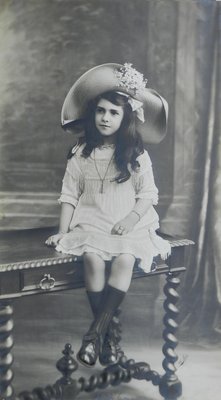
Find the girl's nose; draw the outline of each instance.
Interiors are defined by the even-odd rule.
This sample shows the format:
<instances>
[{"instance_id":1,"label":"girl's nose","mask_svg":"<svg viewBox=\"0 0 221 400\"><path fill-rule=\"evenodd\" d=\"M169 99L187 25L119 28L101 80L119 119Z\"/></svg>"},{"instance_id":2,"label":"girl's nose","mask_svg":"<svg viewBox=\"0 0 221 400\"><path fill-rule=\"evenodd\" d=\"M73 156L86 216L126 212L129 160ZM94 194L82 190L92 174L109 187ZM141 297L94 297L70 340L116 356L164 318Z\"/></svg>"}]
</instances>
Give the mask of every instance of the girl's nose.
<instances>
[{"instance_id":1,"label":"girl's nose","mask_svg":"<svg viewBox=\"0 0 221 400\"><path fill-rule=\"evenodd\" d=\"M108 120L108 115L109 114L105 113L103 115L103 119L102 117L103 121L107 122Z\"/></svg>"}]
</instances>

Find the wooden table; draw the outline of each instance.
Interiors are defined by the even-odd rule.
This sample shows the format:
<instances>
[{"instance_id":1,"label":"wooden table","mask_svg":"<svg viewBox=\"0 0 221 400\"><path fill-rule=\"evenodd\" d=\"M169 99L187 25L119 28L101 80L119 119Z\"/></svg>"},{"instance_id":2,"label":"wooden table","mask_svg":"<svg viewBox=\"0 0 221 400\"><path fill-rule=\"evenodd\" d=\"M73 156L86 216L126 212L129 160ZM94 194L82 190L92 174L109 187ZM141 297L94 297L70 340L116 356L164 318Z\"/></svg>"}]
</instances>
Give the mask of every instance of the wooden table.
<instances>
[{"instance_id":1,"label":"wooden table","mask_svg":"<svg viewBox=\"0 0 221 400\"><path fill-rule=\"evenodd\" d=\"M75 364L71 357L70 347L66 346L65 361L70 367L67 372L67 365L59 368L63 375L60 382L43 390L44 396L36 393L15 396L12 385L13 375L12 369L13 359L11 351L13 344L12 334L13 324L13 298L37 294L41 294L84 287L82 260L74 256L59 253L43 244L47 237L54 233L55 228L42 228L17 231L8 231L0 233L0 399L47 399L58 398L63 391L63 398L73 398L81 391L88 391L88 385L93 385L89 389L92 390L100 386L93 381L87 382L81 379L81 384L70 377ZM159 385L160 393L165 399L174 400L181 395L181 384L175 374L175 369L174 365L177 357L174 351L177 344L175 333L177 326L176 319L178 311L175 305L178 299L176 289L179 284L178 274L185 270L184 261L184 254L187 247L194 242L186 239L167 237L172 247L172 254L166 262L157 257L152 264L152 273L146 274L135 265L133 278L145 278L160 274L165 274L166 282L164 290L166 298L164 305L165 311L164 323L165 327L163 335L165 342L163 349L164 357L163 366L165 370L165 375L161 376L154 371L147 370L146 363L137 363L136 371L127 360L122 358L121 369L124 368L130 378L151 380L153 384ZM111 373L106 370L104 374ZM114 382L109 384L116 384L116 378ZM112 375L117 373L112 370Z\"/></svg>"}]
</instances>

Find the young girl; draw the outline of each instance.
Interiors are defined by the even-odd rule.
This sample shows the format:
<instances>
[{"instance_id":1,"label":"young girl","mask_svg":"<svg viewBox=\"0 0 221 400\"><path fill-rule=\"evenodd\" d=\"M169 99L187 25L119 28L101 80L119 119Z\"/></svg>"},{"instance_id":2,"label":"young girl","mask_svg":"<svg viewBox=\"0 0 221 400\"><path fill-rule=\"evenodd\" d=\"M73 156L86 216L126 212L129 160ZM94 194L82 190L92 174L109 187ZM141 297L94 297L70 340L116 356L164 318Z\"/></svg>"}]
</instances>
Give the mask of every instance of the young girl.
<instances>
[{"instance_id":1,"label":"young girl","mask_svg":"<svg viewBox=\"0 0 221 400\"><path fill-rule=\"evenodd\" d=\"M158 236L155 231L159 227L158 216L153 206L157 204L158 192L154 182L150 158L143 144L143 140L147 143L159 142L166 132L167 103L156 91L147 88L142 75L129 64L123 66L116 64L104 64L88 71L76 82L67 95L62 110L62 123L63 127L76 133L82 128L83 136L70 153L64 178L60 200L61 206L60 223L58 233L48 238L45 244L55 246L57 251L83 257L84 265L85 286L94 317L93 321L87 333L83 338L82 345L77 356L79 361L87 366L94 366L98 357L102 364L106 365L117 361L117 350L109 334L114 314L123 300L130 285L135 259L146 272L150 271L153 257L159 254L165 258L170 252L169 244ZM105 264L107 260L112 262L107 281L105 283Z\"/></svg>"}]
</instances>

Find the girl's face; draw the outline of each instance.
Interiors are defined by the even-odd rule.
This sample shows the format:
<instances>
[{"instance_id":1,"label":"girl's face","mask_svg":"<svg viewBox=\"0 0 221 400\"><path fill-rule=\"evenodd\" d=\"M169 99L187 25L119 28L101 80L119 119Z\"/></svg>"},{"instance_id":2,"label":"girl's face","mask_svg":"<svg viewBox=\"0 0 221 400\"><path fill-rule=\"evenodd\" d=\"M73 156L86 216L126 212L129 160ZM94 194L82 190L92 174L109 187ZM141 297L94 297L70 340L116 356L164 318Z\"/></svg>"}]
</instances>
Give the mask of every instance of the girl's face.
<instances>
[{"instance_id":1,"label":"girl's face","mask_svg":"<svg viewBox=\"0 0 221 400\"><path fill-rule=\"evenodd\" d=\"M116 105L109 101L105 99L100 99L97 105L95 112L95 126L102 136L104 136L107 138L111 136L117 132L121 125L124 115L124 110L122 106L120 106Z\"/></svg>"}]
</instances>

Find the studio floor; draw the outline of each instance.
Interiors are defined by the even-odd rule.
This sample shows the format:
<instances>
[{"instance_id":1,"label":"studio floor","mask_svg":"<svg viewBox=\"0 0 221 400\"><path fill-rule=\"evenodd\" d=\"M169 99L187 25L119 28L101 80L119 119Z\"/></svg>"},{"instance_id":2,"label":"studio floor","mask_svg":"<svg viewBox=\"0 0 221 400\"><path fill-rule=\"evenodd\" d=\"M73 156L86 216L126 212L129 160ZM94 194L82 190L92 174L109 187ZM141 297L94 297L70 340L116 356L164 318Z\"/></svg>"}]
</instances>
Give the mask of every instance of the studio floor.
<instances>
[{"instance_id":1,"label":"studio floor","mask_svg":"<svg viewBox=\"0 0 221 400\"><path fill-rule=\"evenodd\" d=\"M60 376L55 366L56 362L62 355L62 351L66 343L71 343L74 351L74 357L80 345L82 336L85 332L91 320L91 314L89 310L85 294L82 290L75 290L47 296L36 296L19 299L14 302L15 318L14 338L15 344L13 349L14 359L14 385L17 394L24 390L29 390L39 386L43 387L49 384L53 384ZM147 307L149 298L145 291L145 284L137 282L133 284L129 293L122 306L122 347L128 358L132 358L137 361L145 361L155 370L161 374L164 372L162 366L163 355L161 351L163 340L161 340L162 324L162 315L155 315L155 321L151 325L152 309ZM214 345L208 345L208 343L185 342L180 340L177 349L177 353L179 357L177 364L177 373L183 385L183 393L179 400L219 400L221 389L221 343ZM128 384L123 384L117 387L111 387L103 391L99 390L89 393L81 393L77 398L81 399L104 400L158 400L162 399L157 388L149 382L133 380ZM73 378L87 377L100 371L101 367L97 364L94 368L89 369L81 366L74 374ZM159 309L162 309L162 304L158 301L160 305Z\"/></svg>"},{"instance_id":2,"label":"studio floor","mask_svg":"<svg viewBox=\"0 0 221 400\"><path fill-rule=\"evenodd\" d=\"M183 385L183 394L180 400L220 400L221 380L221 349L207 349L194 346L188 346L181 343L177 349L180 357L180 362L185 360L183 365L179 367L177 373ZM22 346L16 346L14 350L15 360L14 370L15 372L15 387L17 392L27 389L31 389L37 386L45 386L50 383L54 383L58 378L59 374L55 367L55 362L61 356L60 351L63 347L63 343L61 339L57 345L45 341L44 344L37 342ZM79 399L108 400L160 400L161 398L157 388L150 383L145 381L138 381L134 380L129 383L114 388L110 387L104 391L98 390L89 394L83 393L78 396ZM162 371L161 364L162 357L160 350L161 342L156 342L147 344L141 347L135 347L132 349L130 345L124 347L128 355L138 361L147 361L151 367L159 372ZM102 369L99 365L92 369L88 369L80 366L73 376L77 379L81 376L89 377L92 374L97 373ZM78 343L76 339L76 348L78 347Z\"/></svg>"}]
</instances>

